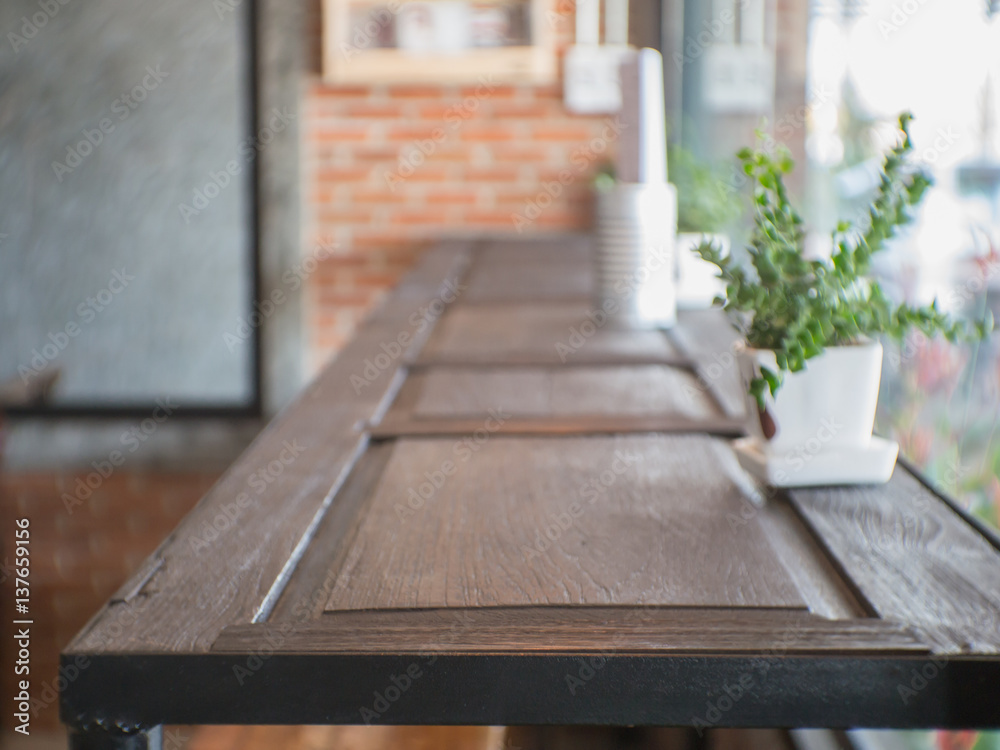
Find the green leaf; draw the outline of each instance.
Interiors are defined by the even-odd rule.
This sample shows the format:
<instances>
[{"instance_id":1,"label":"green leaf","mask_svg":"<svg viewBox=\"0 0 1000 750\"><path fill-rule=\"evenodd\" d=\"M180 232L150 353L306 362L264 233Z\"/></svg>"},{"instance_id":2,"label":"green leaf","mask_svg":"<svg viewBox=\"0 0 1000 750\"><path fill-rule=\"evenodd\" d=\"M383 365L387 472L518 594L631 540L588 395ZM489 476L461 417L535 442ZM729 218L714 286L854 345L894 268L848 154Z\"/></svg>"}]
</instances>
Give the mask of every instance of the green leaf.
<instances>
[{"instance_id":1,"label":"green leaf","mask_svg":"<svg viewBox=\"0 0 1000 750\"><path fill-rule=\"evenodd\" d=\"M765 367L761 367L761 375L772 395L775 395L780 387L782 380L780 375Z\"/></svg>"}]
</instances>

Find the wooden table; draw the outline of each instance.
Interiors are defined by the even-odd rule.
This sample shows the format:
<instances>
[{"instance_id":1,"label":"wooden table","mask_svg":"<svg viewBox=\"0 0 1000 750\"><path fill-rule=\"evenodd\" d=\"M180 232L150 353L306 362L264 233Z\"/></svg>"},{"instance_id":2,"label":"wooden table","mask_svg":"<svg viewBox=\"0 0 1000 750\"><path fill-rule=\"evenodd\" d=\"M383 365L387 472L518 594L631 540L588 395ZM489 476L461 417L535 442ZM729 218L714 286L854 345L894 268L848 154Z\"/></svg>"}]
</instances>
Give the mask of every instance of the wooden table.
<instances>
[{"instance_id":1,"label":"wooden table","mask_svg":"<svg viewBox=\"0 0 1000 750\"><path fill-rule=\"evenodd\" d=\"M453 243L434 248L366 323L338 358L271 425L66 649L61 660L79 672L62 693L62 719L73 728L75 747L147 747L163 723L204 724L499 724L877 727L1000 727L1000 554L997 540L901 464L887 486L773 492L757 486L740 470L728 443L744 424L743 403L732 364L732 334L716 312L685 315L674 331L622 329L593 307L587 239L571 237L540 241Z\"/></svg>"}]
</instances>

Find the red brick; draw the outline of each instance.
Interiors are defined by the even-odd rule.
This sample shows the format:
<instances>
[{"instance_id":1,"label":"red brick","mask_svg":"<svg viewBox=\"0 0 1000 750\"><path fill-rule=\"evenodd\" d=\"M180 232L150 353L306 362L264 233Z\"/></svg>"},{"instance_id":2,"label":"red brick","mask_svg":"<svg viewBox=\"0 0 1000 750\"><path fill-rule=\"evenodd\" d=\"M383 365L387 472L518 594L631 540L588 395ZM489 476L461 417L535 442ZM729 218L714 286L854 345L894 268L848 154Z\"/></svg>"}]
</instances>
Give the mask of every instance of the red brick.
<instances>
[{"instance_id":1,"label":"red brick","mask_svg":"<svg viewBox=\"0 0 1000 750\"><path fill-rule=\"evenodd\" d=\"M333 290L321 290L319 301L321 305L328 305L333 307L346 306L366 306L370 304L371 300L370 294L365 291L337 292Z\"/></svg>"},{"instance_id":2,"label":"red brick","mask_svg":"<svg viewBox=\"0 0 1000 750\"><path fill-rule=\"evenodd\" d=\"M387 103L383 104L361 103L356 104L349 104L344 109L345 114L352 117L391 118L402 116L402 107L397 104Z\"/></svg>"},{"instance_id":3,"label":"red brick","mask_svg":"<svg viewBox=\"0 0 1000 750\"><path fill-rule=\"evenodd\" d=\"M398 191L393 193L387 186L380 189L365 189L352 191L350 194L350 200L356 204L370 204L381 205L400 204L406 202L406 196Z\"/></svg>"},{"instance_id":4,"label":"red brick","mask_svg":"<svg viewBox=\"0 0 1000 750\"><path fill-rule=\"evenodd\" d=\"M428 192L426 196L426 201L428 205L473 205L477 202L477 197L474 191L468 190L463 191L436 191Z\"/></svg>"},{"instance_id":5,"label":"red brick","mask_svg":"<svg viewBox=\"0 0 1000 750\"><path fill-rule=\"evenodd\" d=\"M527 202L535 200L539 193L537 189L505 193L498 193L495 198L495 204L497 208L521 210Z\"/></svg>"},{"instance_id":6,"label":"red brick","mask_svg":"<svg viewBox=\"0 0 1000 750\"><path fill-rule=\"evenodd\" d=\"M419 117L437 123L444 123L445 129L450 129L461 123L479 119L482 115L483 107L479 105L465 106L461 100L447 100L420 106Z\"/></svg>"},{"instance_id":7,"label":"red brick","mask_svg":"<svg viewBox=\"0 0 1000 750\"><path fill-rule=\"evenodd\" d=\"M461 99L471 96L472 97L495 99L505 99L514 97L517 93L517 87L506 85L499 85L493 84L491 89L486 85L467 86L459 89L459 95Z\"/></svg>"},{"instance_id":8,"label":"red brick","mask_svg":"<svg viewBox=\"0 0 1000 750\"><path fill-rule=\"evenodd\" d=\"M502 126L485 126L469 124L460 128L460 136L463 141L470 142L505 142L513 140L515 136L514 132L510 127Z\"/></svg>"},{"instance_id":9,"label":"red brick","mask_svg":"<svg viewBox=\"0 0 1000 750\"><path fill-rule=\"evenodd\" d=\"M356 282L359 287L373 287L377 289L384 289L395 285L399 280L399 275L394 273L375 273L369 272L367 273L359 273L356 277Z\"/></svg>"},{"instance_id":10,"label":"red brick","mask_svg":"<svg viewBox=\"0 0 1000 750\"><path fill-rule=\"evenodd\" d=\"M488 227L513 227L513 222L511 217L512 211L471 211L464 214L463 218L465 222L472 225Z\"/></svg>"},{"instance_id":11,"label":"red brick","mask_svg":"<svg viewBox=\"0 0 1000 750\"><path fill-rule=\"evenodd\" d=\"M387 92L390 99L401 99L422 98L439 99L443 96L445 89L435 86L392 86L388 88Z\"/></svg>"},{"instance_id":12,"label":"red brick","mask_svg":"<svg viewBox=\"0 0 1000 750\"><path fill-rule=\"evenodd\" d=\"M533 92L536 99L541 100L556 100L561 102L563 98L563 91L561 86L544 86L536 87Z\"/></svg>"},{"instance_id":13,"label":"red brick","mask_svg":"<svg viewBox=\"0 0 1000 750\"><path fill-rule=\"evenodd\" d=\"M391 217L391 222L395 224L404 225L431 225L439 223L445 223L447 219L446 211L434 209L436 210L402 211L393 213Z\"/></svg>"},{"instance_id":14,"label":"red brick","mask_svg":"<svg viewBox=\"0 0 1000 750\"><path fill-rule=\"evenodd\" d=\"M449 163L469 163L472 159L472 154L469 145L458 142L452 142L444 141L434 149L431 153L427 155L427 161L432 161L436 163L448 162Z\"/></svg>"},{"instance_id":15,"label":"red brick","mask_svg":"<svg viewBox=\"0 0 1000 750\"><path fill-rule=\"evenodd\" d=\"M335 209L321 208L316 213L317 221L326 224L337 224L370 223L373 219L373 211L369 209L357 208L349 208Z\"/></svg>"},{"instance_id":16,"label":"red brick","mask_svg":"<svg viewBox=\"0 0 1000 750\"><path fill-rule=\"evenodd\" d=\"M397 190L402 188L406 184L415 184L421 182L432 182L449 180L454 174L459 165L444 163L436 164L429 160L421 164L414 166L412 172L405 169L397 169L394 173L402 179L402 184L397 186ZM386 179L381 177L384 185Z\"/></svg>"},{"instance_id":17,"label":"red brick","mask_svg":"<svg viewBox=\"0 0 1000 750\"><path fill-rule=\"evenodd\" d=\"M519 176L520 170L518 165L500 165L491 167L473 167L466 170L465 175L469 181L482 181L486 182L501 181L515 181Z\"/></svg>"},{"instance_id":18,"label":"red brick","mask_svg":"<svg viewBox=\"0 0 1000 750\"><path fill-rule=\"evenodd\" d=\"M558 127L554 127L547 125L534 127L533 134L533 140L540 141L569 142L576 144L585 144L589 142L592 136L589 130L582 127L569 125Z\"/></svg>"},{"instance_id":19,"label":"red brick","mask_svg":"<svg viewBox=\"0 0 1000 750\"><path fill-rule=\"evenodd\" d=\"M440 124L434 123L429 124L413 125L406 125L390 128L387 134L387 138L392 142L406 144L429 140L433 143L442 140L446 134L445 130Z\"/></svg>"},{"instance_id":20,"label":"red brick","mask_svg":"<svg viewBox=\"0 0 1000 750\"><path fill-rule=\"evenodd\" d=\"M398 146L360 146L351 150L351 160L355 163L373 163L386 162L395 163L399 158L401 151Z\"/></svg>"},{"instance_id":21,"label":"red brick","mask_svg":"<svg viewBox=\"0 0 1000 750\"><path fill-rule=\"evenodd\" d=\"M356 232L353 242L354 247L359 249L372 248L383 249L394 246L398 247L407 245L413 240L409 240L407 232L400 230L393 232L388 232L383 229L376 233L367 233L363 231Z\"/></svg>"},{"instance_id":22,"label":"red brick","mask_svg":"<svg viewBox=\"0 0 1000 750\"><path fill-rule=\"evenodd\" d=\"M561 111L545 101L537 101L529 103L505 102L497 102L492 105L492 112L495 117L501 118L532 119L550 116Z\"/></svg>"},{"instance_id":23,"label":"red brick","mask_svg":"<svg viewBox=\"0 0 1000 750\"><path fill-rule=\"evenodd\" d=\"M547 157L547 153L545 149L540 147L512 145L499 145L493 148L493 157L496 163L500 164L509 163L518 163L539 164L544 162Z\"/></svg>"},{"instance_id":24,"label":"red brick","mask_svg":"<svg viewBox=\"0 0 1000 750\"><path fill-rule=\"evenodd\" d=\"M356 181L368 178L371 172L371 168L367 166L352 166L348 167L325 168L319 171L316 176L320 182L331 182Z\"/></svg>"},{"instance_id":25,"label":"red brick","mask_svg":"<svg viewBox=\"0 0 1000 750\"><path fill-rule=\"evenodd\" d=\"M360 142L368 139L370 128L356 124L345 125L314 127L308 134L308 139L315 142L331 143L352 142Z\"/></svg>"}]
</instances>

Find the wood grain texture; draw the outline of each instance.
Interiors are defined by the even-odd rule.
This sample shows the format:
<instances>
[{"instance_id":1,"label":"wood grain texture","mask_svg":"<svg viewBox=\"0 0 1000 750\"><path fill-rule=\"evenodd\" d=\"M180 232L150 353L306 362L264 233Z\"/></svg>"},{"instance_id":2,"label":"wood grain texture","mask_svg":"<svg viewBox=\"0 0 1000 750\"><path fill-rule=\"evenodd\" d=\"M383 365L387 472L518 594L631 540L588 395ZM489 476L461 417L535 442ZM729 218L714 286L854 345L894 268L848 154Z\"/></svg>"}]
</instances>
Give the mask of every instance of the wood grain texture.
<instances>
[{"instance_id":1,"label":"wood grain texture","mask_svg":"<svg viewBox=\"0 0 1000 750\"><path fill-rule=\"evenodd\" d=\"M586 233L561 233L535 237L503 235L490 236L486 235L480 236L476 249L475 265L486 267L503 267L511 265L529 265L540 262L545 263L556 263L562 266L561 270L580 265L586 265L591 263L593 239L591 235Z\"/></svg>"},{"instance_id":2,"label":"wood grain texture","mask_svg":"<svg viewBox=\"0 0 1000 750\"><path fill-rule=\"evenodd\" d=\"M481 242L475 263L469 275L464 299L467 304L482 304L519 302L576 300L586 302L593 296L594 284L589 237L570 235L538 240L490 240Z\"/></svg>"},{"instance_id":3,"label":"wood grain texture","mask_svg":"<svg viewBox=\"0 0 1000 750\"><path fill-rule=\"evenodd\" d=\"M907 623L921 630L941 653L1000 653L1000 553L907 471L898 466L889 484L880 487L797 490L789 492L792 503L815 530L818 537L879 617Z\"/></svg>"},{"instance_id":4,"label":"wood grain texture","mask_svg":"<svg viewBox=\"0 0 1000 750\"><path fill-rule=\"evenodd\" d=\"M744 420L725 417L710 417L696 418L659 414L650 415L618 416L521 417L511 416L505 420L500 432L506 436L559 435L609 435L635 433L693 433L740 438L746 434ZM383 420L366 428L371 436L382 439L412 436L465 436L482 429L485 421L484 416L431 419L418 419L402 413L390 412Z\"/></svg>"},{"instance_id":5,"label":"wood grain texture","mask_svg":"<svg viewBox=\"0 0 1000 750\"><path fill-rule=\"evenodd\" d=\"M873 615L866 603L856 596L852 587L842 576L837 568L816 542L810 529L782 495L769 488L761 488L760 495L764 500L760 505L744 506L741 512L740 521L747 515L759 515L760 522L771 541L771 545L801 593L808 602L810 611L819 616L837 620L869 617Z\"/></svg>"},{"instance_id":6,"label":"wood grain texture","mask_svg":"<svg viewBox=\"0 0 1000 750\"><path fill-rule=\"evenodd\" d=\"M465 653L566 654L593 652L631 654L757 654L762 659L798 654L838 653L845 651L884 653L927 653L927 648L905 626L876 619L831 621L801 611L734 608L525 607L521 608L435 609L328 613L309 623L275 623L233 626L223 631L212 649L216 653L244 653L267 641L278 654L378 654Z\"/></svg>"},{"instance_id":7,"label":"wood grain texture","mask_svg":"<svg viewBox=\"0 0 1000 750\"><path fill-rule=\"evenodd\" d=\"M715 397L725 413L735 418L747 418L747 399L742 384L736 359L742 340L737 332L718 308L695 311L679 311L678 324L670 333L678 350L690 358L694 364L700 388Z\"/></svg>"},{"instance_id":8,"label":"wood grain texture","mask_svg":"<svg viewBox=\"0 0 1000 750\"><path fill-rule=\"evenodd\" d=\"M668 364L686 364L690 361L678 352L663 331L614 328L610 323L598 327L588 315L591 307L578 303L538 303L457 306L444 315L430 340L417 361L421 363L472 364L513 364L572 365L602 362L625 364L663 363Z\"/></svg>"},{"instance_id":9,"label":"wood grain texture","mask_svg":"<svg viewBox=\"0 0 1000 750\"><path fill-rule=\"evenodd\" d=\"M363 361L382 352L381 344L406 332L412 337L411 346L419 348L430 329L422 334L410 326L407 312L392 317L377 317L362 326L357 337L293 405L274 420L160 547L121 591L128 592L128 601L111 600L66 649L73 651L206 651L224 625L252 621L308 541L307 534L332 498L332 493L368 440L353 427L372 417L389 391L398 361L358 389L355 377L365 378ZM429 252L416 274L425 279L424 300L438 296L444 279L454 281L464 264L461 246Z\"/></svg>"},{"instance_id":10,"label":"wood grain texture","mask_svg":"<svg viewBox=\"0 0 1000 750\"><path fill-rule=\"evenodd\" d=\"M348 549L351 535L355 534L365 511L363 504L372 496L391 455L394 441L373 444L356 466L350 478L338 494L337 503L331 508L274 612L273 619L279 621L304 621L315 618L324 610ZM750 501L750 497L759 491L747 476L742 488L747 499L741 502L738 514L727 515L727 522L738 527L755 518L772 542L772 547L808 604L811 613L833 620L844 620L870 616L869 612L853 595L851 590L815 543L811 532L791 506L779 495L759 505Z\"/></svg>"},{"instance_id":11,"label":"wood grain texture","mask_svg":"<svg viewBox=\"0 0 1000 750\"><path fill-rule=\"evenodd\" d=\"M355 464L350 476L338 493L336 501L322 520L312 541L277 603L270 619L282 621L306 621L314 618L323 612L336 580L336 573L349 549L349 543L363 519L365 507L391 456L393 444L387 441L370 444L363 457Z\"/></svg>"},{"instance_id":12,"label":"wood grain texture","mask_svg":"<svg viewBox=\"0 0 1000 750\"><path fill-rule=\"evenodd\" d=\"M412 377L419 379L421 390L414 409L415 418L431 418L485 415L489 409L501 408L515 416L543 417L588 416L629 416L659 414L682 416L695 419L722 415L715 401L701 389L690 371L662 365L555 368L528 367L518 368L429 368Z\"/></svg>"},{"instance_id":13,"label":"wood grain texture","mask_svg":"<svg viewBox=\"0 0 1000 750\"><path fill-rule=\"evenodd\" d=\"M586 243L570 239L555 244L484 241L471 267L461 243L432 252L371 317L341 356L266 431L66 650L63 664L86 652L93 661L61 694L62 717L77 726L223 722L350 723L422 654L434 658L418 685L376 718L380 722L686 724L751 671L762 678L719 721L734 726L965 726L996 723L1000 596L1000 555L970 524L900 468L888 487L810 490L768 496L740 470L728 444L705 433L741 421L743 397L730 362L732 335L716 312L684 314L675 333L582 327L589 302L575 296L585 274ZM703 376L695 413L667 414L672 403L651 374L674 362ZM492 432L481 411L496 394L521 400L527 413ZM424 389L437 361L469 364L476 373ZM604 665L583 690L568 691L565 677L577 673L582 653ZM939 676L907 701L899 700L898 686L930 664ZM459 432L451 437L391 439L391 427ZM666 431L680 426L700 434L573 434L643 429ZM507 380L520 362L531 378ZM406 384L413 360L425 361ZM382 354L390 363L368 368Z\"/></svg>"},{"instance_id":14,"label":"wood grain texture","mask_svg":"<svg viewBox=\"0 0 1000 750\"><path fill-rule=\"evenodd\" d=\"M736 459L724 442L701 435L538 438L490 437L484 433L479 440L399 439L338 575L327 610L581 604L778 607L803 608L807 605L754 517L739 525L731 522L746 500Z\"/></svg>"}]
</instances>

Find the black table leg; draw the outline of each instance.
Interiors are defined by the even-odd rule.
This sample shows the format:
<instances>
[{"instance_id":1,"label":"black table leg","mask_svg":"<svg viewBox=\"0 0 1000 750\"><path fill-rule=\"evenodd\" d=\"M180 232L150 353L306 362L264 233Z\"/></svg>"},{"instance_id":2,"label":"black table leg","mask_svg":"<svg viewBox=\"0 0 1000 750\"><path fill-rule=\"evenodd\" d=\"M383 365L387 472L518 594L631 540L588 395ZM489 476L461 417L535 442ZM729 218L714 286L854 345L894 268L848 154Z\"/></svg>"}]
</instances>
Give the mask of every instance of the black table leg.
<instances>
[{"instance_id":1,"label":"black table leg","mask_svg":"<svg viewBox=\"0 0 1000 750\"><path fill-rule=\"evenodd\" d=\"M132 731L111 730L97 726L93 726L85 728L74 728L70 729L69 750L163 750L163 735L162 726Z\"/></svg>"}]
</instances>

